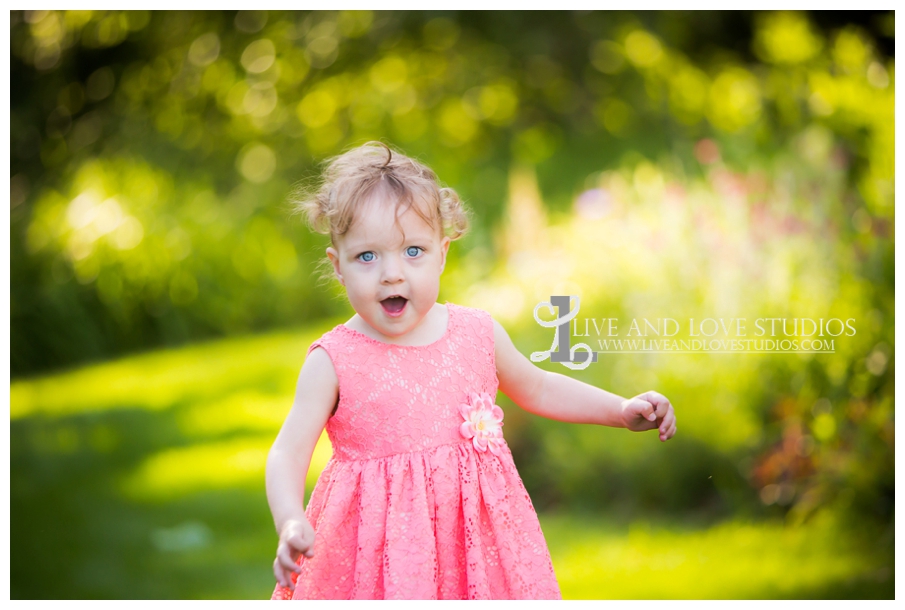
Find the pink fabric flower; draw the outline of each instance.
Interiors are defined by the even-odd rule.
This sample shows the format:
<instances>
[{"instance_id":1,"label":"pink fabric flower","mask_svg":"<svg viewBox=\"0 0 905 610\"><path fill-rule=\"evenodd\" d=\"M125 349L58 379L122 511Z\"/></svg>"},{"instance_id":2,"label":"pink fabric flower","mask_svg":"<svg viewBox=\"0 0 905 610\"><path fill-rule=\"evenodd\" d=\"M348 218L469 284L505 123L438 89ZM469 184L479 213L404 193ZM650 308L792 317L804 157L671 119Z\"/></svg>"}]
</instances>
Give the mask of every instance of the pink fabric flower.
<instances>
[{"instance_id":1,"label":"pink fabric flower","mask_svg":"<svg viewBox=\"0 0 905 610\"><path fill-rule=\"evenodd\" d=\"M483 452L488 449L496 455L500 455L503 444L502 423L504 414L501 408L494 404L494 399L487 393L469 393L470 404L460 403L459 410L465 421L460 426L460 432L464 438L471 439L476 450Z\"/></svg>"}]
</instances>

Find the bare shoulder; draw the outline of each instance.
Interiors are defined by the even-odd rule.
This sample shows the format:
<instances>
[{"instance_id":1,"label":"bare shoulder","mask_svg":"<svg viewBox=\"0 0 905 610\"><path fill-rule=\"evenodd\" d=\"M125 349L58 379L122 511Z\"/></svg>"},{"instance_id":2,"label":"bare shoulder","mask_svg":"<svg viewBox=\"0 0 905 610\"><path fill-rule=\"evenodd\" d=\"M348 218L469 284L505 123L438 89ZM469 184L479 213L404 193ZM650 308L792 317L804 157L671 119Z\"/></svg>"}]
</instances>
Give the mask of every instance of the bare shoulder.
<instances>
[{"instance_id":1,"label":"bare shoulder","mask_svg":"<svg viewBox=\"0 0 905 610\"><path fill-rule=\"evenodd\" d=\"M505 328L496 319L491 318L493 323L494 337L494 346L497 359L498 367L499 368L501 358L507 361L516 360L520 357L524 360L524 356L518 351Z\"/></svg>"},{"instance_id":2,"label":"bare shoulder","mask_svg":"<svg viewBox=\"0 0 905 610\"><path fill-rule=\"evenodd\" d=\"M339 380L332 359L325 349L319 346L311 350L302 366L298 379L293 408L314 415L325 422L337 401L339 393Z\"/></svg>"},{"instance_id":3,"label":"bare shoulder","mask_svg":"<svg viewBox=\"0 0 905 610\"><path fill-rule=\"evenodd\" d=\"M337 401L339 391L337 374L332 361L327 351L319 346L311 350L301 368L298 378L294 400L273 446L274 450L286 451L290 456L305 455L309 456Z\"/></svg>"},{"instance_id":4,"label":"bare shoulder","mask_svg":"<svg viewBox=\"0 0 905 610\"><path fill-rule=\"evenodd\" d=\"M517 349L505 328L493 318L495 350L495 357L500 390L523 408L533 395L538 392L545 372L533 364Z\"/></svg>"},{"instance_id":5,"label":"bare shoulder","mask_svg":"<svg viewBox=\"0 0 905 610\"><path fill-rule=\"evenodd\" d=\"M511 340L506 330L496 319L491 317L492 322L494 331L494 336L495 344L498 345L501 343L511 343Z\"/></svg>"},{"instance_id":6,"label":"bare shoulder","mask_svg":"<svg viewBox=\"0 0 905 610\"><path fill-rule=\"evenodd\" d=\"M316 387L321 386L325 388L332 387L338 389L338 377L332 359L326 350L322 346L318 346L311 350L303 364L299 377L299 381L305 381L311 387Z\"/></svg>"}]
</instances>

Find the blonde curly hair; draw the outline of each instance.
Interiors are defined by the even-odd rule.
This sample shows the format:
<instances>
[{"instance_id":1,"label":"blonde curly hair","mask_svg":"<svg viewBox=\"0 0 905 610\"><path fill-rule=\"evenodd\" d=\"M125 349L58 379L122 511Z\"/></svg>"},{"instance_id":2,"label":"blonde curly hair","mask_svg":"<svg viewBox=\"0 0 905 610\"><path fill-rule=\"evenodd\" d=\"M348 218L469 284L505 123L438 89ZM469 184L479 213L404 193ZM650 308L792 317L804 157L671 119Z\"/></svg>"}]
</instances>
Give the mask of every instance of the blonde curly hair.
<instances>
[{"instance_id":1,"label":"blonde curly hair","mask_svg":"<svg viewBox=\"0 0 905 610\"><path fill-rule=\"evenodd\" d=\"M330 235L332 245L336 248L338 238L344 235L354 222L357 212L375 193L382 192L397 202L397 224L399 207L412 208L429 225L454 241L465 235L469 226L469 214L459 196L453 189L441 186L435 173L428 167L381 142L371 141L335 157L326 160L321 180L312 188L302 187L296 192L292 202L296 211L304 214L310 227L316 232ZM323 277L332 276L332 268L326 260Z\"/></svg>"}]
</instances>

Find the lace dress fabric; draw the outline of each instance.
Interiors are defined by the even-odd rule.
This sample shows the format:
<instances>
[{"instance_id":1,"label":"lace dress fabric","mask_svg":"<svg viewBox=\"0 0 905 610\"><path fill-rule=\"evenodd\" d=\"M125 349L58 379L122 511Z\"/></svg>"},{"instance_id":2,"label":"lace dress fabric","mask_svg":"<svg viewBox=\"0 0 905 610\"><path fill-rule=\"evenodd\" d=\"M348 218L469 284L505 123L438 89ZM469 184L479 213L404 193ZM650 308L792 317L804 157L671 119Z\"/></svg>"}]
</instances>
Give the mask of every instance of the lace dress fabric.
<instances>
[{"instance_id":1,"label":"lace dress fabric","mask_svg":"<svg viewBox=\"0 0 905 610\"><path fill-rule=\"evenodd\" d=\"M493 321L487 312L448 303L449 321L444 337L426 346L392 346L340 324L310 345L327 350L339 379L339 405L325 427L334 450L313 491L305 514L316 531L312 558L299 557L300 573L292 575L295 591L277 584L270 599L561 599L560 592L537 516L505 443L499 454L478 451L459 431L463 420L458 408L471 392L485 392L495 399L498 387L494 357Z\"/></svg>"}]
</instances>

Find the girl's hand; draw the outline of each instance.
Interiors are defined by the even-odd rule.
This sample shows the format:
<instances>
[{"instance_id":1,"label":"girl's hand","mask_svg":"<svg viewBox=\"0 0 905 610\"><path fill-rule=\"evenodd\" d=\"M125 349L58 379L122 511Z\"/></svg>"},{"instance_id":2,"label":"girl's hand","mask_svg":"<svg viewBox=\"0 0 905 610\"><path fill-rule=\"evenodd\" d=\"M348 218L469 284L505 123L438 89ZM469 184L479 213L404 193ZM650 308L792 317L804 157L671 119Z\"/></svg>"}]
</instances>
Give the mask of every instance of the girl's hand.
<instances>
[{"instance_id":1,"label":"girl's hand","mask_svg":"<svg viewBox=\"0 0 905 610\"><path fill-rule=\"evenodd\" d=\"M676 417L672 406L666 397L654 391L649 391L623 402L622 409L623 422L625 427L633 431L643 431L658 428L660 440L664 442L676 434Z\"/></svg>"},{"instance_id":2,"label":"girl's hand","mask_svg":"<svg viewBox=\"0 0 905 610\"><path fill-rule=\"evenodd\" d=\"M301 520L288 520L284 525L281 532L276 558L274 562L274 572L277 582L283 587L288 587L292 590L296 589L291 577L292 572L298 573L302 570L297 563L299 556L303 554L309 558L313 556L313 546L315 535L313 529L305 518Z\"/></svg>"}]
</instances>

